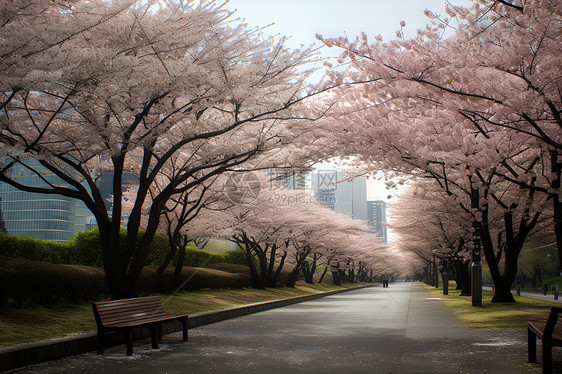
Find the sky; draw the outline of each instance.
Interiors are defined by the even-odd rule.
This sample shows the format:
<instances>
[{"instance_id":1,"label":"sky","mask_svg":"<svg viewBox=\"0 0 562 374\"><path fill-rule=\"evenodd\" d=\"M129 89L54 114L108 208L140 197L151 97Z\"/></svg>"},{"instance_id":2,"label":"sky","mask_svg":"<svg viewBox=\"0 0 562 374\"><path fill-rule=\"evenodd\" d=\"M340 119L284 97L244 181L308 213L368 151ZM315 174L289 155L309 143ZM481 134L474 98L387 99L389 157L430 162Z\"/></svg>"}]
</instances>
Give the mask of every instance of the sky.
<instances>
[{"instance_id":1,"label":"sky","mask_svg":"<svg viewBox=\"0 0 562 374\"><path fill-rule=\"evenodd\" d=\"M370 38L380 34L385 42L396 38L396 31L400 30L400 21L406 21L405 34L406 38L415 36L417 29L424 28L429 20L424 14L424 10L428 9L438 14L445 14L444 10L445 0L230 0L226 6L227 9L236 10L235 16L245 19L249 26L265 26L274 23L270 28L271 32L291 37L291 46L309 45L316 42L315 34L319 33L326 37L348 36L351 40L362 32L367 32ZM465 5L471 3L466 0L450 0L454 4Z\"/></svg>"},{"instance_id":2,"label":"sky","mask_svg":"<svg viewBox=\"0 0 562 374\"><path fill-rule=\"evenodd\" d=\"M315 36L318 32L326 38L344 36L352 40L362 32L366 33L371 41L380 34L385 42L396 39L396 32L400 30L400 22L405 21L404 38L415 37L418 29L423 29L430 20L424 14L425 9L431 10L434 14L445 15L445 0L230 0L225 7L231 10L236 10L234 17L241 18L251 27L264 27L270 25L263 33L289 36L288 47L298 48L302 45L308 46L314 43L320 47L320 43ZM384 182L370 179L368 183L368 199L391 201L388 197L396 192L385 190ZM339 53L337 49L330 49L323 47L320 55L327 57L337 57ZM469 5L470 0L450 0L452 4Z\"/></svg>"}]
</instances>

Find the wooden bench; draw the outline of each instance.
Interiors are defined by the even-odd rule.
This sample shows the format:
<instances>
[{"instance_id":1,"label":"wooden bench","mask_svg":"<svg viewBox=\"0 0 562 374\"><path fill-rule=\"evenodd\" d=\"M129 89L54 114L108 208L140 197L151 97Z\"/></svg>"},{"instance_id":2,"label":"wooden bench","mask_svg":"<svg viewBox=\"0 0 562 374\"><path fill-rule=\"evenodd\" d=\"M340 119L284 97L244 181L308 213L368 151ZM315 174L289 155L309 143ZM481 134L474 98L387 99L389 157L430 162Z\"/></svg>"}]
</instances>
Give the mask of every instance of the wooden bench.
<instances>
[{"instance_id":1,"label":"wooden bench","mask_svg":"<svg viewBox=\"0 0 562 374\"><path fill-rule=\"evenodd\" d=\"M179 320L182 324L184 341L188 340L187 328L188 326L188 314L173 316L165 313L159 297L155 296L147 297L97 302L92 304L93 309L98 328L97 339L98 354L103 354L104 346L104 336L106 332L116 331L124 333L125 337L127 355L133 355L133 328L148 327L150 329L152 348L159 348L158 340L162 338L162 331L163 323L167 321Z\"/></svg>"},{"instance_id":2,"label":"wooden bench","mask_svg":"<svg viewBox=\"0 0 562 374\"><path fill-rule=\"evenodd\" d=\"M548 319L546 323L528 322L528 362L536 362L536 339L537 337L542 340L542 359L543 373L552 373L552 346L562 346L562 330L558 329L556 326L559 314L562 312L562 308L558 307L552 307Z\"/></svg>"}]
</instances>

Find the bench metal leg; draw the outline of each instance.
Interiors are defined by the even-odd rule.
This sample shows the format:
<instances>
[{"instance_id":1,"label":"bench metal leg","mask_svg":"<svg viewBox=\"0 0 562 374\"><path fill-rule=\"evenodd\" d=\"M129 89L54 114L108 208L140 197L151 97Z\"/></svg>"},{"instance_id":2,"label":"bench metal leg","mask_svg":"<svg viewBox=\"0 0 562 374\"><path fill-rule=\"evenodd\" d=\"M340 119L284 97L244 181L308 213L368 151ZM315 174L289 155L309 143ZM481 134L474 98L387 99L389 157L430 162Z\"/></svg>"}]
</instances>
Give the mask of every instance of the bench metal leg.
<instances>
[{"instance_id":1,"label":"bench metal leg","mask_svg":"<svg viewBox=\"0 0 562 374\"><path fill-rule=\"evenodd\" d=\"M133 340L132 329L129 328L125 330L126 351L126 354L129 356L133 355Z\"/></svg>"},{"instance_id":2,"label":"bench metal leg","mask_svg":"<svg viewBox=\"0 0 562 374\"><path fill-rule=\"evenodd\" d=\"M158 326L153 324L154 325L149 326L150 333L151 337L151 342L153 350L154 349L158 349L159 347L158 338L160 334L159 334L158 330L159 330Z\"/></svg>"},{"instance_id":3,"label":"bench metal leg","mask_svg":"<svg viewBox=\"0 0 562 374\"><path fill-rule=\"evenodd\" d=\"M97 339L97 353L99 354L103 354L104 352L104 331L98 330Z\"/></svg>"},{"instance_id":4,"label":"bench metal leg","mask_svg":"<svg viewBox=\"0 0 562 374\"><path fill-rule=\"evenodd\" d=\"M551 374L552 372L552 347L550 343L543 340L542 349L542 358L543 374Z\"/></svg>"},{"instance_id":5,"label":"bench metal leg","mask_svg":"<svg viewBox=\"0 0 562 374\"><path fill-rule=\"evenodd\" d=\"M161 322L157 324L158 341L159 340L161 341L163 338L163 332L164 326L163 322Z\"/></svg>"},{"instance_id":6,"label":"bench metal leg","mask_svg":"<svg viewBox=\"0 0 562 374\"><path fill-rule=\"evenodd\" d=\"M536 337L535 333L531 331L532 330L528 328L528 357L528 362L535 363L536 361Z\"/></svg>"}]
</instances>

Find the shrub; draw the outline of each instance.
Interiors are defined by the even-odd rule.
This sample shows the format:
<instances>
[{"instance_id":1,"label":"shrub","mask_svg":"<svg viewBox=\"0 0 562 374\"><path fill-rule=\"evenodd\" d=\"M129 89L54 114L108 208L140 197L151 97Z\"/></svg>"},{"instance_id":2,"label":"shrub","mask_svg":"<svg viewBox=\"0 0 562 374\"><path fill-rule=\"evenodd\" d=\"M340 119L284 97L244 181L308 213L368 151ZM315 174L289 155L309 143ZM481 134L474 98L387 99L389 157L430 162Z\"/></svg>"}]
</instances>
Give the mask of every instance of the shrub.
<instances>
[{"instance_id":1,"label":"shrub","mask_svg":"<svg viewBox=\"0 0 562 374\"><path fill-rule=\"evenodd\" d=\"M24 259L0 257L0 307L12 304L19 306L29 303L48 304L63 300L73 302L95 300L101 300L110 296L104 272L101 268L88 266L55 264ZM144 295L159 293L170 293L181 290L192 290L208 288L241 288L250 286L250 277L246 274L235 274L213 269L184 267L178 283L173 282L173 269L167 269L160 278L157 274L155 266L146 266L141 273L137 287L137 294Z\"/></svg>"},{"instance_id":2,"label":"shrub","mask_svg":"<svg viewBox=\"0 0 562 374\"><path fill-rule=\"evenodd\" d=\"M173 277L174 269L167 268L160 278L156 272L157 267L147 266L143 270L139 279L138 290L138 294L147 294L156 292L169 294L175 292L210 288L212 289L249 287L251 282L249 275L228 273L223 271L205 268L191 267L186 267L182 268L182 272L177 284L173 282Z\"/></svg>"},{"instance_id":3,"label":"shrub","mask_svg":"<svg viewBox=\"0 0 562 374\"><path fill-rule=\"evenodd\" d=\"M0 232L0 256L47 262L57 264L70 264L103 267L103 261L99 231L98 227L93 229L81 231L67 242L60 242L35 239L28 236L11 236ZM205 251L193 246L187 246L184 266L199 266L203 264L228 263L246 265L246 260L244 252L240 250L229 250L222 254ZM169 250L168 238L164 235L156 233L151 243L151 247L146 264L151 265L161 265ZM123 245L126 239L126 230L122 229L120 233L120 239ZM139 241L145 233L141 231L139 235Z\"/></svg>"},{"instance_id":4,"label":"shrub","mask_svg":"<svg viewBox=\"0 0 562 374\"><path fill-rule=\"evenodd\" d=\"M195 247L188 246L186 249L186 254L183 265L197 267L203 266L208 267L208 265L220 263L227 263L244 265L246 264L244 252L237 250L228 251L222 254L214 253L199 249Z\"/></svg>"},{"instance_id":5,"label":"shrub","mask_svg":"<svg viewBox=\"0 0 562 374\"><path fill-rule=\"evenodd\" d=\"M224 253L225 258L224 259L224 263L242 265L247 266L248 264L247 263L245 251L239 249L237 250L229 250Z\"/></svg>"},{"instance_id":6,"label":"shrub","mask_svg":"<svg viewBox=\"0 0 562 374\"><path fill-rule=\"evenodd\" d=\"M162 234L156 233L151 243L151 247L146 263L148 265L161 265L163 262L166 256L169 251L169 242L167 236Z\"/></svg>"},{"instance_id":7,"label":"shrub","mask_svg":"<svg viewBox=\"0 0 562 374\"><path fill-rule=\"evenodd\" d=\"M197 267L215 263L223 262L223 255L202 250L195 247L188 246L186 249L185 257L183 265Z\"/></svg>"},{"instance_id":8,"label":"shrub","mask_svg":"<svg viewBox=\"0 0 562 374\"><path fill-rule=\"evenodd\" d=\"M248 266L235 264L225 263L219 263L215 264L212 264L208 266L208 268L222 271L230 273L234 273L245 274L250 275L251 273L250 269Z\"/></svg>"},{"instance_id":9,"label":"shrub","mask_svg":"<svg viewBox=\"0 0 562 374\"><path fill-rule=\"evenodd\" d=\"M30 260L47 262L57 264L63 263L68 264L92 266L103 267L103 261L99 231L98 227L93 229L81 231L67 242L59 242L36 239L26 236L11 236L0 232L0 256L15 258L21 258ZM157 233L152 241L150 253L147 259L147 264L161 264L168 250L168 241L166 236ZM123 245L126 239L126 229L120 230L120 240ZM139 241L144 233L144 232L139 232Z\"/></svg>"},{"instance_id":10,"label":"shrub","mask_svg":"<svg viewBox=\"0 0 562 374\"><path fill-rule=\"evenodd\" d=\"M0 256L16 258L22 258L53 263L71 263L72 254L71 256L72 248L68 243L34 239L28 236L11 236L4 233L0 232Z\"/></svg>"},{"instance_id":11,"label":"shrub","mask_svg":"<svg viewBox=\"0 0 562 374\"><path fill-rule=\"evenodd\" d=\"M15 258L0 258L0 293L3 305L10 303L21 305L29 302L43 304L55 302L63 299L73 302L84 300L93 300L103 298L109 294L105 279L105 275L102 269L87 266L55 264Z\"/></svg>"},{"instance_id":12,"label":"shrub","mask_svg":"<svg viewBox=\"0 0 562 374\"><path fill-rule=\"evenodd\" d=\"M69 245L72 249L73 260L72 264L78 264L90 266L95 266L99 267L103 266L103 263L99 231L98 227L93 229L81 231L76 234L73 238L68 241Z\"/></svg>"}]
</instances>

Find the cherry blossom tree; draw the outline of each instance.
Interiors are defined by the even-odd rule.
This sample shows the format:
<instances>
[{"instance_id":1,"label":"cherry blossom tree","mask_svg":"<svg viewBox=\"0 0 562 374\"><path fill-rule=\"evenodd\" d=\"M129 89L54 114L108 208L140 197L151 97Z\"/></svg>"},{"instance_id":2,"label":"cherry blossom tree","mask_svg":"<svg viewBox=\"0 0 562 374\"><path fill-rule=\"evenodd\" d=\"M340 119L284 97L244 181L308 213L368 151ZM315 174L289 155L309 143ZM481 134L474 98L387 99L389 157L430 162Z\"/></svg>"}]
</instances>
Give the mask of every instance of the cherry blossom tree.
<instances>
[{"instance_id":1,"label":"cherry blossom tree","mask_svg":"<svg viewBox=\"0 0 562 374\"><path fill-rule=\"evenodd\" d=\"M287 266L292 266L288 285L293 287L299 273L304 272L306 282L313 282L312 277L318 265L326 261L351 262L351 258L357 264L365 264L361 267L363 271L375 261L382 247L378 238L371 234L364 234L368 229L364 222L353 220L349 216L336 213L327 207L317 204L311 192L299 190L282 190L283 198L277 196L280 190L276 188L276 182L265 174L254 172L249 180L257 183L258 191L248 200L240 201L241 194L234 194L227 188L222 189L228 199L233 199L228 209L203 209L189 225L199 226L199 220L204 218L204 226L210 236L234 240L246 254L252 277L254 288L276 287L280 272ZM228 179L225 186L229 185Z\"/></svg>"},{"instance_id":2,"label":"cherry blossom tree","mask_svg":"<svg viewBox=\"0 0 562 374\"><path fill-rule=\"evenodd\" d=\"M329 208L312 203L306 203L311 200L312 195L304 191L294 190L283 190L284 199L274 199L270 194L276 190L267 190L261 192L257 200L248 205L241 205L232 209L235 220L232 224L233 238L246 253L254 282L254 287L276 287L279 275L286 264L292 266L287 286L294 286L299 272L310 255L319 251L312 243L303 241L307 236L312 234L318 226L313 223L317 217L315 210L330 214ZM257 266L254 268L253 256L257 258ZM276 182L264 182L263 186Z\"/></svg>"},{"instance_id":3,"label":"cherry blossom tree","mask_svg":"<svg viewBox=\"0 0 562 374\"><path fill-rule=\"evenodd\" d=\"M212 209L211 206L215 205L217 198L215 194L208 192L212 188L212 184L216 180L212 180L207 184L203 183L170 198L163 209L161 216L161 226L163 225L168 238L170 249L158 270L158 274L161 275L172 260L178 253L174 274L174 280L176 283L179 279L185 258L186 250L187 246L190 242L195 243L198 248L202 248L207 244L208 240L205 236L194 236L194 230L190 230L189 224L195 219L202 209Z\"/></svg>"},{"instance_id":4,"label":"cherry blossom tree","mask_svg":"<svg viewBox=\"0 0 562 374\"><path fill-rule=\"evenodd\" d=\"M336 46L343 49L342 61L348 59L352 66L345 72L331 71L332 80L347 83L342 89L339 113L351 127L338 126L336 118L329 142L339 149L341 155L358 155L371 169L381 169L412 176L428 175L438 181L445 192L455 197L460 207L471 214L475 236L472 243L477 247L481 239L496 288L495 301L511 301L510 287L516 272L517 258L525 239L535 227L542 212L550 203L557 217L560 173L559 161L560 143L560 66L558 59L560 48L560 3L555 1L514 3L487 1L477 3L470 9L448 5L446 18L426 12L434 22L412 39L399 35L399 40L383 43L378 36L372 44L364 33L353 42L344 38L328 39L318 36L329 46ZM490 212L496 209L504 210L503 241L493 244ZM443 32L454 27L454 35L449 37ZM504 272L499 271L499 259L504 261ZM559 219L555 218L554 225L559 226ZM537 195L543 193L548 201Z\"/></svg>"},{"instance_id":5,"label":"cherry blossom tree","mask_svg":"<svg viewBox=\"0 0 562 374\"><path fill-rule=\"evenodd\" d=\"M398 236L393 246L412 252L426 263L433 266L438 265L443 276L444 293L447 274L452 272L458 285L459 285L463 295L470 295L469 264L470 266L471 253L469 245L472 239L472 230L470 214L464 210L432 180L421 180L410 185L400 193L397 200L389 210L389 228Z\"/></svg>"},{"instance_id":6,"label":"cherry blossom tree","mask_svg":"<svg viewBox=\"0 0 562 374\"><path fill-rule=\"evenodd\" d=\"M351 272L350 279L355 280L354 272L364 270L364 265L375 261L383 246L380 239L373 234L368 233L369 229L365 222L353 219L347 215L335 212L328 208L317 204L301 204L298 209L304 214L300 215L302 222L298 222L298 227L302 228L299 235L293 239L293 244L296 250L293 254L295 266L294 275L300 270L305 275L305 282L313 283L313 275L319 263L323 261L325 266L332 266L332 274L346 270ZM352 266L339 266L344 264Z\"/></svg>"},{"instance_id":7,"label":"cherry blossom tree","mask_svg":"<svg viewBox=\"0 0 562 374\"><path fill-rule=\"evenodd\" d=\"M146 260L149 244L160 223L160 216L171 196L179 196L222 173L261 156L271 164L288 161L288 154L281 151L296 137L305 136L307 126L322 113L305 102L322 90L304 84L307 64L316 58L312 48L291 51L284 47L284 38L262 36L258 30L230 21L231 12L211 1L193 2L145 2L92 0L71 2L33 2L28 9L40 9L31 13L12 11L3 15L7 21L2 25L1 136L3 162L0 171L0 180L24 191L61 195L81 200L92 212L99 226L105 270L113 299L134 296L135 285ZM138 177L138 187L127 222L127 241L122 246L117 239L123 215L123 179L128 173ZM45 172L60 178L60 183L45 182L43 188L24 185L11 172L12 166L21 163L40 179ZM101 172L110 172L113 177L111 185L114 202L109 213L96 181ZM146 217L146 231L140 242L137 235L143 220L143 209L157 178L165 172L168 181L151 199L152 203ZM30 159L38 160L40 169L25 162Z\"/></svg>"}]
</instances>

